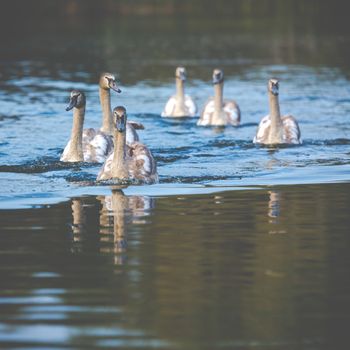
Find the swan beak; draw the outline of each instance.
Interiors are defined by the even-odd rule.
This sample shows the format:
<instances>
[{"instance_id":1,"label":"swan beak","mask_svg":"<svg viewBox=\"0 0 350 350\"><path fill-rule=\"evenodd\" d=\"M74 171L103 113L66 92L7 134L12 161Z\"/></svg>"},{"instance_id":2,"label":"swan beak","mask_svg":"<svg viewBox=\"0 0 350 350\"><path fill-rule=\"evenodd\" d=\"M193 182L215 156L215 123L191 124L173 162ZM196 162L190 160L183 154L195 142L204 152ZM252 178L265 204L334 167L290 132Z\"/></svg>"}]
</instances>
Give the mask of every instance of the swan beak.
<instances>
[{"instance_id":1,"label":"swan beak","mask_svg":"<svg viewBox=\"0 0 350 350\"><path fill-rule=\"evenodd\" d=\"M213 83L214 85L217 84L221 83L221 80L219 76L215 75L213 77Z\"/></svg>"},{"instance_id":2,"label":"swan beak","mask_svg":"<svg viewBox=\"0 0 350 350\"><path fill-rule=\"evenodd\" d=\"M68 111L72 109L76 106L77 101L77 97L75 96L73 96L72 98L71 96L68 106L66 107L66 111Z\"/></svg>"},{"instance_id":3,"label":"swan beak","mask_svg":"<svg viewBox=\"0 0 350 350\"><path fill-rule=\"evenodd\" d=\"M179 74L178 78L183 81L186 81L186 74L185 73L181 71Z\"/></svg>"},{"instance_id":4,"label":"swan beak","mask_svg":"<svg viewBox=\"0 0 350 350\"><path fill-rule=\"evenodd\" d=\"M116 83L114 82L116 81L111 80L110 79L109 84L110 89L111 89L118 93L121 93L121 89L117 87Z\"/></svg>"},{"instance_id":5,"label":"swan beak","mask_svg":"<svg viewBox=\"0 0 350 350\"><path fill-rule=\"evenodd\" d=\"M119 132L123 133L126 129L126 118L125 114L123 114L119 116L116 119L116 127L118 131Z\"/></svg>"},{"instance_id":6,"label":"swan beak","mask_svg":"<svg viewBox=\"0 0 350 350\"><path fill-rule=\"evenodd\" d=\"M277 84L273 84L271 88L271 91L273 95L277 96L279 93L278 85Z\"/></svg>"}]
</instances>

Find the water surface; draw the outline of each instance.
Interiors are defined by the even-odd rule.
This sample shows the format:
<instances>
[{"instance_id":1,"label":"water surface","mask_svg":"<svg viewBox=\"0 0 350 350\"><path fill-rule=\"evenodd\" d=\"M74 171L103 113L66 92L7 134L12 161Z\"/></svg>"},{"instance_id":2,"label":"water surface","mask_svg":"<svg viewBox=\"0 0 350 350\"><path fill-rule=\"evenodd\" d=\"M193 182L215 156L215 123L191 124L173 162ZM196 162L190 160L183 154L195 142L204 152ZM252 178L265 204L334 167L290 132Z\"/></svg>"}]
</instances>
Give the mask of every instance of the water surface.
<instances>
[{"instance_id":1,"label":"water surface","mask_svg":"<svg viewBox=\"0 0 350 350\"><path fill-rule=\"evenodd\" d=\"M0 294L0 342L4 348L117 348L232 348L315 349L338 348L347 338L346 331L349 320L349 281L347 277L350 261L347 249L349 243L349 184L329 184L325 185L282 186L200 195L187 195L156 198L145 196L126 196L121 190L113 191L111 195L78 197L56 205L14 211L4 210L0 212L2 225L1 280L6 282Z\"/></svg>"},{"instance_id":2,"label":"water surface","mask_svg":"<svg viewBox=\"0 0 350 350\"><path fill-rule=\"evenodd\" d=\"M0 347L8 349L108 349L122 348L199 349L327 349L346 348L350 310L349 269L350 133L349 35L343 26L341 11L335 7L331 11L315 2L287 1L283 3L265 0L255 7L241 1L226 10L223 0L199 8L193 0L186 6L153 7L119 4L118 10L105 2L97 12L89 1L76 12L68 0L55 16L48 7L25 9L34 16L2 16L0 63L0 281ZM70 134L72 114L65 111L71 89L82 89L87 95L86 127L98 127L102 124L97 82L100 71L117 73L122 93L112 96L112 106L125 105L129 118L145 124L139 138L151 149L157 161L160 183L152 186L131 186L121 189L98 185L95 180L101 164L65 164L58 160ZM242 125L237 128L205 128L196 126L197 117L178 120L161 118L160 113L168 97L174 93L173 75L176 65L185 65L189 76L185 90L194 97L200 109L212 92L210 81L213 68L220 67L225 71L225 96L235 98L242 111ZM281 113L294 115L299 121L303 142L301 146L270 149L252 144L258 123L268 112L266 85L271 76L280 78ZM23 26L10 25L9 18L22 22ZM41 21L36 19L44 13L48 16Z\"/></svg>"}]
</instances>

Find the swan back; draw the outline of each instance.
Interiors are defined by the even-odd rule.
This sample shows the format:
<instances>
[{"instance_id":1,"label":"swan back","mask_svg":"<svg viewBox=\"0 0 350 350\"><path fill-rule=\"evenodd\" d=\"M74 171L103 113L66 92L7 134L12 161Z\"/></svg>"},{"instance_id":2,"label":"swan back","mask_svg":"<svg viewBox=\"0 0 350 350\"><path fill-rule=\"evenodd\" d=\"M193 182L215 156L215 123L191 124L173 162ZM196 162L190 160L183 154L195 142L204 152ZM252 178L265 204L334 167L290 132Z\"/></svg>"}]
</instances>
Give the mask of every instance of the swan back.
<instances>
[{"instance_id":1,"label":"swan back","mask_svg":"<svg viewBox=\"0 0 350 350\"><path fill-rule=\"evenodd\" d=\"M83 134L83 140L84 162L92 162L103 163L107 157L113 149L113 141L111 136L104 133L99 130L90 128L88 129L84 129Z\"/></svg>"},{"instance_id":2,"label":"swan back","mask_svg":"<svg viewBox=\"0 0 350 350\"><path fill-rule=\"evenodd\" d=\"M221 115L219 119L215 114L215 105L214 98L210 98L205 105L201 114L200 118L197 123L197 125L202 126L228 125L237 126L240 124L241 114L240 109L238 105L235 101L231 100L224 100Z\"/></svg>"},{"instance_id":3,"label":"swan back","mask_svg":"<svg viewBox=\"0 0 350 350\"><path fill-rule=\"evenodd\" d=\"M283 128L284 130L283 135L284 143L293 144L301 144L302 142L300 129L298 123L295 118L291 115L287 115L287 116L282 117Z\"/></svg>"},{"instance_id":4,"label":"swan back","mask_svg":"<svg viewBox=\"0 0 350 350\"><path fill-rule=\"evenodd\" d=\"M133 142L135 143L126 146L126 158L125 160L129 175L129 179L134 180L140 181L147 184L154 183L158 182L158 178L156 162L150 150L144 145L138 142ZM104 180L113 179L112 170L114 155L113 151L107 158L100 171L97 177L97 181Z\"/></svg>"},{"instance_id":5,"label":"swan back","mask_svg":"<svg viewBox=\"0 0 350 350\"><path fill-rule=\"evenodd\" d=\"M135 142L129 146L127 152L129 172L130 176L135 179L139 180L146 183L151 183L158 182L158 178L156 162L151 152L143 143Z\"/></svg>"},{"instance_id":6,"label":"swan back","mask_svg":"<svg viewBox=\"0 0 350 350\"><path fill-rule=\"evenodd\" d=\"M162 117L193 117L197 115L198 111L197 105L191 97L190 95L186 94L184 97L184 108L182 113L179 113L182 115L177 115L176 109L178 101L177 96L175 95L171 96L167 102L161 114Z\"/></svg>"},{"instance_id":7,"label":"swan back","mask_svg":"<svg viewBox=\"0 0 350 350\"><path fill-rule=\"evenodd\" d=\"M223 99L223 94L224 74L221 69L214 69L212 78L212 82L214 87L214 97L209 98L209 99L205 104L202 111L201 115L196 125L203 126L223 126L228 125L239 126L241 118L241 114L240 109L238 105L234 100L230 99Z\"/></svg>"},{"instance_id":8,"label":"swan back","mask_svg":"<svg viewBox=\"0 0 350 350\"><path fill-rule=\"evenodd\" d=\"M291 115L281 117L282 125L282 144L302 144L301 134L300 129L298 123L295 118ZM253 140L253 143L270 144L269 137L270 139L271 120L269 114L260 121L257 131L256 135Z\"/></svg>"},{"instance_id":9,"label":"swan back","mask_svg":"<svg viewBox=\"0 0 350 350\"><path fill-rule=\"evenodd\" d=\"M279 82L277 78L273 78L268 81L268 91L270 110L270 114L264 117L259 124L256 135L253 140L254 143L269 144L302 144L300 129L297 120L291 115L281 116L278 97L279 95Z\"/></svg>"},{"instance_id":10,"label":"swan back","mask_svg":"<svg viewBox=\"0 0 350 350\"><path fill-rule=\"evenodd\" d=\"M97 180L118 179L127 179L140 181L144 183L153 183L158 181L158 177L156 163L150 150L143 144L139 142L134 142L130 144L126 144L127 120L127 115L124 107L119 106L112 111L115 119L114 142L114 151L108 156L98 175Z\"/></svg>"},{"instance_id":11,"label":"swan back","mask_svg":"<svg viewBox=\"0 0 350 350\"><path fill-rule=\"evenodd\" d=\"M133 121L128 121L126 127L126 142L129 144L133 144L131 143L139 141L139 137L137 132L135 131L138 130L142 130L144 129L144 125L141 123Z\"/></svg>"},{"instance_id":12,"label":"swan back","mask_svg":"<svg viewBox=\"0 0 350 350\"><path fill-rule=\"evenodd\" d=\"M184 93L184 84L187 78L187 73L185 67L177 67L175 73L176 90L176 94L170 97L165 106L161 114L162 117L194 117L197 113L197 108L196 104L193 99L189 95Z\"/></svg>"}]
</instances>

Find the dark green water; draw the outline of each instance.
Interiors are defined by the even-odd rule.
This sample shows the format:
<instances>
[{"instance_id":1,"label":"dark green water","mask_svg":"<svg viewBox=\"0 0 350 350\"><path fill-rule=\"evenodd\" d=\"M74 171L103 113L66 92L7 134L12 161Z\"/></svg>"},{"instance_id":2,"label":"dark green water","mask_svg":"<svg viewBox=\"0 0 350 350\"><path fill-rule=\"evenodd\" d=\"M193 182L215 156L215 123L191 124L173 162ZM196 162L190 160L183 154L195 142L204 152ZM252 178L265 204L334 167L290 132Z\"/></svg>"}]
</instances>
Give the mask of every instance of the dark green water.
<instances>
[{"instance_id":1,"label":"dark green water","mask_svg":"<svg viewBox=\"0 0 350 350\"><path fill-rule=\"evenodd\" d=\"M349 246L350 242L349 227L350 184L331 184L325 185L285 186L217 193L209 195L173 196L162 198L127 196L117 191L108 196L88 196L42 208L0 212L2 226L0 264L0 277L3 285L0 295L1 344L3 348L73 349L98 348L156 348L195 349L199 348L278 349L341 349L348 339L350 288L348 273L350 266Z\"/></svg>"},{"instance_id":2,"label":"dark green water","mask_svg":"<svg viewBox=\"0 0 350 350\"><path fill-rule=\"evenodd\" d=\"M0 348L7 349L222 349L308 349L347 349L349 345L350 299L350 219L349 215L350 193L350 34L347 28L346 2L294 1L170 1L14 1L3 2L0 17ZM70 133L72 115L64 111L71 88L83 89L87 96L86 126L100 127L101 119L97 83L99 73L106 70L118 74L123 93L112 97L112 105L125 104L131 118L146 125L139 138L151 149L157 161L160 184L149 186L132 186L119 190L97 185L95 180L100 164L62 164L58 160ZM197 118L178 121L161 119L160 114L166 100L174 91L173 73L176 65L186 65L189 75L186 91L194 97L200 109L212 91L210 80L212 69L220 66L225 72L225 95L236 99L242 111L242 127L221 129L196 127ZM273 75L280 79L282 112L295 114L301 127L303 146L270 150L251 143L258 123L267 112L266 82Z\"/></svg>"}]
</instances>

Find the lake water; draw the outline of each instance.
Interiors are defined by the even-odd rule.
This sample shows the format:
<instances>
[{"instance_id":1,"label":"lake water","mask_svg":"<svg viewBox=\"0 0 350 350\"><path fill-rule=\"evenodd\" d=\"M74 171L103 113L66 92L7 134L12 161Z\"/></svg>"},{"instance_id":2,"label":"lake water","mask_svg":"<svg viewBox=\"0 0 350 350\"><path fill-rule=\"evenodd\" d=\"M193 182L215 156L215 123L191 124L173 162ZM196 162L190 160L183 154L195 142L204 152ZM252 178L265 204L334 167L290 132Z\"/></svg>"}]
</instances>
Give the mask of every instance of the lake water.
<instances>
[{"instance_id":1,"label":"lake water","mask_svg":"<svg viewBox=\"0 0 350 350\"><path fill-rule=\"evenodd\" d=\"M327 9L320 7L312 16L302 7L278 8L271 21L262 15L264 8L250 9L242 7L234 20L220 12L211 18L210 12L177 14L168 17L154 16L97 17L93 25L88 25L90 17L77 15L40 23L27 19L21 32L10 27L8 37L1 33L0 81L0 347L5 349L98 349L135 348L184 349L346 349L350 316L349 246L350 168L350 36L336 20L323 22L327 17ZM59 157L70 135L72 114L65 111L71 89L82 89L87 95L86 127L100 127L101 117L97 84L99 73L106 70L117 74L122 93L112 96L112 106L125 105L130 118L143 123L145 127L139 134L142 141L150 147L157 161L160 184L148 186L111 187L98 185L95 180L101 164L61 164ZM224 96L235 98L242 110L242 125L237 128L205 128L196 126L197 118L164 119L159 116L167 99L174 91L174 70L177 65L185 65L188 72L186 92L194 97L200 109L212 93L211 76L213 68L221 67L225 74ZM264 148L252 144L258 121L268 113L266 87L269 77L279 77L281 112L298 118L304 144L297 147Z\"/></svg>"}]
</instances>

